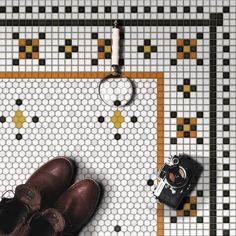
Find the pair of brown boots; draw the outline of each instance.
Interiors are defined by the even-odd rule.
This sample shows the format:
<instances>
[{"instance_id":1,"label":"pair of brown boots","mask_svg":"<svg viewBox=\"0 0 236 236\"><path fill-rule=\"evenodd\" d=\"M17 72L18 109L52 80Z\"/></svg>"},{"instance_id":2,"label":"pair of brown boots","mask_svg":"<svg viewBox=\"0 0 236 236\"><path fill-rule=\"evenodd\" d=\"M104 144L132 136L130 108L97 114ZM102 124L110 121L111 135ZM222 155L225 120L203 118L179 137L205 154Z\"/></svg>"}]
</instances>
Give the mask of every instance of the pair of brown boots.
<instances>
[{"instance_id":1,"label":"pair of brown boots","mask_svg":"<svg viewBox=\"0 0 236 236\"><path fill-rule=\"evenodd\" d=\"M0 236L46 236L73 235L79 232L82 228L90 219L94 213L99 202L101 191L100 185L92 179L87 179L77 182L70 186L74 175L74 165L70 160L62 157L59 157L51 160L34 172L25 184L16 187L14 198L3 198L0 204Z\"/></svg>"}]
</instances>

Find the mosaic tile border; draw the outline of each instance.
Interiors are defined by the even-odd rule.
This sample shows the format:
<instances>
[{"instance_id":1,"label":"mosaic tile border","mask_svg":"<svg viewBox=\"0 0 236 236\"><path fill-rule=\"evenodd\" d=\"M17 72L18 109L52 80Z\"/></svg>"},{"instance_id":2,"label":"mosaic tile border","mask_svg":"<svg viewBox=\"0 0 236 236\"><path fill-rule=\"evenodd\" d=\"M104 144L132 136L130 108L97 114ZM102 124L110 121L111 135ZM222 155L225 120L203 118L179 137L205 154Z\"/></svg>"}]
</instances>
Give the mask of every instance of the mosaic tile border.
<instances>
[{"instance_id":1,"label":"mosaic tile border","mask_svg":"<svg viewBox=\"0 0 236 236\"><path fill-rule=\"evenodd\" d=\"M194 20L152 20L121 20L122 26L209 26L210 38L210 82L209 86L210 96L210 130L209 128L210 136L210 235L213 236L218 234L216 233L217 227L217 222L216 187L217 183L216 179L217 153L217 95L217 36L217 26L223 26L223 13L212 13L210 15L210 19L198 20L200 19ZM48 19L44 20L0 20L0 26L74 26L110 26L113 22L110 20L53 20ZM7 72L0 72L0 78L24 78L28 77L33 78L39 78L48 75L47 73L29 72L30 73L20 72L15 73ZM49 78L64 78L64 76L71 78L76 78L78 74L76 73L51 73ZM158 213L158 231L160 235L164 235L164 227L162 228L161 220L163 220L162 216L159 212L165 209L160 206ZM229 92L229 85L223 85L223 92ZM223 78L230 78L229 72L223 72ZM229 112L224 110L223 115L224 118L229 118ZM229 157L228 150L223 150L223 157ZM164 155L158 156L158 168L162 163L159 158L163 158ZM223 103L225 105L229 104L229 98L224 98ZM229 144L228 138L223 138L223 144ZM224 33L223 38L225 39L229 39L229 33ZM224 6L224 13L229 13L229 8ZM223 63L224 65L229 64L229 59L225 59ZM224 125L224 130L226 133L229 129L229 126ZM170 9L172 13L178 11L172 7ZM224 196L228 196L228 191L224 191ZM96 73L99 77L103 77L103 71L100 75ZM183 8L186 13L190 10ZM144 11L148 12L148 9L144 7ZM88 72L89 77L94 74ZM223 169L228 170L227 165ZM227 224L227 219L223 221ZM96 11L91 8L92 12ZM177 65L174 62L173 66ZM223 232L225 236L227 233ZM118 7L118 13L120 11ZM224 181L227 182L226 178Z\"/></svg>"}]
</instances>

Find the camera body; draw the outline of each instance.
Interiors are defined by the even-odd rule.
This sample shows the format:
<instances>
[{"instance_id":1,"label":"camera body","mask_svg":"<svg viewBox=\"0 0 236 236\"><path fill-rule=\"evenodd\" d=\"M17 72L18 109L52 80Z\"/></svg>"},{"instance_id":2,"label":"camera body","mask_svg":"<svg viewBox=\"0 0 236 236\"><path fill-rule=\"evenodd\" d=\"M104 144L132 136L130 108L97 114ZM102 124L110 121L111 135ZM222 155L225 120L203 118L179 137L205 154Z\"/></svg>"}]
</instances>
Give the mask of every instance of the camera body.
<instances>
[{"instance_id":1,"label":"camera body","mask_svg":"<svg viewBox=\"0 0 236 236\"><path fill-rule=\"evenodd\" d=\"M197 162L191 159L185 155L173 155L175 156L170 156L165 164L158 173L158 178L159 182L153 193L156 199L165 204L173 208L177 208L182 200L184 196L188 195L192 190L196 184L199 177L202 171L202 166Z\"/></svg>"}]
</instances>

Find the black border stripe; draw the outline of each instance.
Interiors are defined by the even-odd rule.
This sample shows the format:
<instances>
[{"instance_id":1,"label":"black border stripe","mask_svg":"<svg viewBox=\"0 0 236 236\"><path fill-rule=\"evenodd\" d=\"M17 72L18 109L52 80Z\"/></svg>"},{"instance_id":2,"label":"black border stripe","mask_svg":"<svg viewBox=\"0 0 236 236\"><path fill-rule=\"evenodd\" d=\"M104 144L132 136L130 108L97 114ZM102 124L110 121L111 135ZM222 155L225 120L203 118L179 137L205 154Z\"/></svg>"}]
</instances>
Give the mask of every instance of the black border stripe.
<instances>
[{"instance_id":1,"label":"black border stripe","mask_svg":"<svg viewBox=\"0 0 236 236\"><path fill-rule=\"evenodd\" d=\"M59 19L53 20L55 19L40 19L30 20L24 19L20 20L16 19L16 20L12 19L6 20L2 19L4 20L0 20L0 26L111 26L113 21L111 20L93 20L73 19L69 20ZM223 14L221 14L216 20L214 15L213 19L197 20L175 20L177 19L172 20L166 19L168 20L144 20L140 19L136 20L119 20L119 23L124 26L222 26L223 24Z\"/></svg>"},{"instance_id":2,"label":"black border stripe","mask_svg":"<svg viewBox=\"0 0 236 236\"><path fill-rule=\"evenodd\" d=\"M217 173L217 134L216 136L217 130L217 109L216 111L217 101L216 93L217 91L217 60L216 62L217 56L216 57L217 47L217 27L210 27L210 234L211 236L215 236L217 235L216 228L217 230L217 225L216 218L217 220L216 194L217 176L216 171Z\"/></svg>"},{"instance_id":3,"label":"black border stripe","mask_svg":"<svg viewBox=\"0 0 236 236\"><path fill-rule=\"evenodd\" d=\"M210 236L217 236L217 225L216 188L217 183L216 179L217 151L217 143L216 139L217 125L216 117L217 112L216 108L217 102L216 98L217 94L217 64L216 60L217 48L217 26L223 26L223 13L210 13L210 19L196 19L192 20L188 19L187 20L179 19L171 19L161 20L163 19L149 20L140 19L134 20L119 20L119 23L123 26L209 26L210 28L210 75L209 73L210 79L210 123L210 187ZM40 19L31 20L33 19L27 20L28 19L18 20L10 19L8 20L4 19L0 21L0 26L111 26L113 21L114 20L96 19L94 20L90 19L86 20L82 19L73 19L69 20L59 19L46 19L38 20Z\"/></svg>"}]
</instances>

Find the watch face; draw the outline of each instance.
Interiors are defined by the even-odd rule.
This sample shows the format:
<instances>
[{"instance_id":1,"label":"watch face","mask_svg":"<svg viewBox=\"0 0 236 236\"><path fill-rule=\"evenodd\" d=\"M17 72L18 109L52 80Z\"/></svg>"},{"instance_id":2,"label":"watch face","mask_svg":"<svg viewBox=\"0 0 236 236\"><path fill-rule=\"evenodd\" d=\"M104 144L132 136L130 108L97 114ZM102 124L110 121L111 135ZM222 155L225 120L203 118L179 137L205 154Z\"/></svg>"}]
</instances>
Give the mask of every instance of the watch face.
<instances>
[{"instance_id":1,"label":"watch face","mask_svg":"<svg viewBox=\"0 0 236 236\"><path fill-rule=\"evenodd\" d=\"M184 186L187 182L187 177L186 172L184 168L178 165L173 165L175 166L170 167L166 175L167 181L172 187L179 188Z\"/></svg>"}]
</instances>

